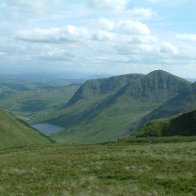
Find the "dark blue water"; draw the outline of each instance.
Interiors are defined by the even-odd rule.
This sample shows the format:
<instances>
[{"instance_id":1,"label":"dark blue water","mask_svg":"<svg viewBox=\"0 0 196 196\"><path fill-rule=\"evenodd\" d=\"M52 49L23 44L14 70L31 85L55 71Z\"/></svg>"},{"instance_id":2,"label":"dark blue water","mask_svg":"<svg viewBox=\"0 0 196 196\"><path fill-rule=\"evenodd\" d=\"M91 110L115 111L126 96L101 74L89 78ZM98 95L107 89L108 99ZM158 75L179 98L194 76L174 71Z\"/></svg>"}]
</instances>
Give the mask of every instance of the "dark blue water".
<instances>
[{"instance_id":1,"label":"dark blue water","mask_svg":"<svg viewBox=\"0 0 196 196\"><path fill-rule=\"evenodd\" d=\"M51 134L56 133L64 129L64 128L59 126L47 123L42 123L44 124L37 124L31 125L32 127L38 130L42 133L46 135L46 136L50 136Z\"/></svg>"}]
</instances>

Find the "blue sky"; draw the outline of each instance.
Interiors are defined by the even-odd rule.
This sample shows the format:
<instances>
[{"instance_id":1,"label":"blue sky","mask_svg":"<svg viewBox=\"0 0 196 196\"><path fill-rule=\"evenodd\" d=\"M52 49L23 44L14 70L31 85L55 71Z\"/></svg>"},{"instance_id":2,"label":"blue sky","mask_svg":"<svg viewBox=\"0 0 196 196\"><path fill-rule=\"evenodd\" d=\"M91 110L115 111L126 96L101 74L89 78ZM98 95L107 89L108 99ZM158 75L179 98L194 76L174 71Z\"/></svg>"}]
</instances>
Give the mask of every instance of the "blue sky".
<instances>
[{"instance_id":1,"label":"blue sky","mask_svg":"<svg viewBox=\"0 0 196 196\"><path fill-rule=\"evenodd\" d=\"M196 0L87 0L36 0L32 1L24 0L0 0L0 70L26 70L31 72L36 71L52 70L61 71L71 71L104 74L147 73L156 69L162 69L184 77L196 78Z\"/></svg>"}]
</instances>

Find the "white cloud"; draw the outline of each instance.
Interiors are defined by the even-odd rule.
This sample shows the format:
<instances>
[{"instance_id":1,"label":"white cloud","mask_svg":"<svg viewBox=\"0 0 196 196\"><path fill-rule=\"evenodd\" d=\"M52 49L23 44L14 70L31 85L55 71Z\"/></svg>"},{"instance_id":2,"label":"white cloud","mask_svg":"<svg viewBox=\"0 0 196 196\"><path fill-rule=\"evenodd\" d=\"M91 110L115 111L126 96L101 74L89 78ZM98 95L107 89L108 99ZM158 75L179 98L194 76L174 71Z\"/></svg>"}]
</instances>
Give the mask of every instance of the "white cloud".
<instances>
[{"instance_id":1,"label":"white cloud","mask_svg":"<svg viewBox=\"0 0 196 196\"><path fill-rule=\"evenodd\" d=\"M161 42L161 47L160 48L161 52L163 52L171 54L178 54L178 50L177 47L172 44L168 42Z\"/></svg>"},{"instance_id":2,"label":"white cloud","mask_svg":"<svg viewBox=\"0 0 196 196\"><path fill-rule=\"evenodd\" d=\"M59 3L63 1L61 0L54 0L56 1L50 0L36 0L32 1L22 0L1 0L0 3L0 5L4 5L13 6L16 8L21 8L21 7L35 10L37 9L41 10L40 9L44 10L42 9L47 6L59 4Z\"/></svg>"},{"instance_id":3,"label":"white cloud","mask_svg":"<svg viewBox=\"0 0 196 196\"><path fill-rule=\"evenodd\" d=\"M133 48L130 50L134 50L138 52L154 53L158 54L159 53L177 55L178 51L177 47L170 43L161 41L151 34L150 30L147 25L137 21L126 20L118 21L113 21L105 18L101 18L95 26L91 27L85 26L87 27L68 25L62 28L46 28L44 29L38 28L27 30L19 31L17 35L17 39L29 42L41 43L42 42L46 44L54 43L58 43L75 42L79 44L87 45L87 42L94 42L99 41L101 45L105 44L113 45L113 47L117 47L121 45L133 45ZM97 44L93 43L93 50L96 50L96 45ZM62 50L57 49L61 52Z\"/></svg>"},{"instance_id":4,"label":"white cloud","mask_svg":"<svg viewBox=\"0 0 196 196\"><path fill-rule=\"evenodd\" d=\"M129 11L132 16L134 17L146 19L150 19L156 15L156 12L153 10L149 8L135 8Z\"/></svg>"},{"instance_id":5,"label":"white cloud","mask_svg":"<svg viewBox=\"0 0 196 196\"><path fill-rule=\"evenodd\" d=\"M98 31L93 32L91 38L92 40L103 41L109 41L116 40L116 34L109 32L101 30L96 30Z\"/></svg>"},{"instance_id":6,"label":"white cloud","mask_svg":"<svg viewBox=\"0 0 196 196\"><path fill-rule=\"evenodd\" d=\"M30 7L35 9L38 8L43 8L43 6L46 1L44 0L36 0L32 1L18 0L13 0L5 2L9 5L18 6L23 6L27 7L31 8Z\"/></svg>"},{"instance_id":7,"label":"white cloud","mask_svg":"<svg viewBox=\"0 0 196 196\"><path fill-rule=\"evenodd\" d=\"M126 7L128 3L129 0L89 0L88 4L89 6L89 7L97 9L106 10L122 10L126 9Z\"/></svg>"},{"instance_id":8,"label":"white cloud","mask_svg":"<svg viewBox=\"0 0 196 196\"><path fill-rule=\"evenodd\" d=\"M138 21L127 20L115 21L110 20L103 18L99 20L99 25L107 31L112 32L114 32L122 34L127 34L146 35L150 35L150 30L147 25L144 24Z\"/></svg>"},{"instance_id":9,"label":"white cloud","mask_svg":"<svg viewBox=\"0 0 196 196\"><path fill-rule=\"evenodd\" d=\"M188 41L196 41L196 34L177 34L176 37L181 40Z\"/></svg>"},{"instance_id":10,"label":"white cloud","mask_svg":"<svg viewBox=\"0 0 196 196\"><path fill-rule=\"evenodd\" d=\"M161 1L162 0L146 0L153 3L157 3Z\"/></svg>"},{"instance_id":11,"label":"white cloud","mask_svg":"<svg viewBox=\"0 0 196 196\"><path fill-rule=\"evenodd\" d=\"M151 35L150 29L144 24L140 22L136 21L127 20L119 21L113 21L106 19L101 18L98 22L98 27L93 29L86 27L82 27L78 26L68 25L62 28L38 28L19 31L16 38L24 41L41 42L52 42L57 43L55 42L72 41L84 41L88 40L107 41L123 41L134 42L132 41L139 42L147 42L153 39Z\"/></svg>"},{"instance_id":12,"label":"white cloud","mask_svg":"<svg viewBox=\"0 0 196 196\"><path fill-rule=\"evenodd\" d=\"M58 28L50 28L46 29L36 28L35 29L27 30L23 30L18 32L17 34L17 38L20 39L32 41L45 41L50 40L55 41L53 40L58 40L59 38L58 33L59 35L60 29Z\"/></svg>"},{"instance_id":13,"label":"white cloud","mask_svg":"<svg viewBox=\"0 0 196 196\"><path fill-rule=\"evenodd\" d=\"M72 25L68 25L62 28L48 28L42 29L44 28L38 28L26 30L19 31L16 38L19 39L26 41L43 42L53 42L72 41L76 41L89 39L89 34L88 30L84 28L80 28Z\"/></svg>"},{"instance_id":14,"label":"white cloud","mask_svg":"<svg viewBox=\"0 0 196 196\"><path fill-rule=\"evenodd\" d=\"M60 66L74 70L93 71L105 71L110 72L114 70L119 73L126 72L141 72L148 69L165 68L169 69L173 66L175 70L185 70L187 74L191 74L195 71L196 57L195 34L181 34L177 35L178 40L173 43L167 42L167 36L171 31L170 26L162 26L171 23L171 19L174 9L170 5L176 4L177 0L175 2L166 0L144 0L140 1L132 0L86 0L82 1L76 0L36 0L32 1L24 0L0 0L0 14L1 18L0 43L0 64L8 66L10 64L22 64L27 67L35 64L40 67L46 65L55 67ZM160 11L160 20L156 20L156 10ZM155 19L147 25L144 21L151 18ZM180 69L187 66L192 67L192 71L188 72L186 68ZM163 11L168 8L169 16ZM172 28L177 28L178 24L174 23ZM185 10L177 14L186 14ZM160 1L161 5L152 4ZM56 5L57 1L62 2L60 5ZM166 1L170 4L162 5ZM87 7L86 2L87 2L91 8ZM181 22L191 22L187 20ZM156 31L156 36L152 33ZM187 27L191 27L188 23ZM156 29L158 25L159 29ZM16 36L15 32L18 32Z\"/></svg>"},{"instance_id":15,"label":"white cloud","mask_svg":"<svg viewBox=\"0 0 196 196\"><path fill-rule=\"evenodd\" d=\"M0 0L0 7L3 6L4 8L4 9L3 15L6 20L13 21L22 22L28 18L31 18L35 16L45 16L49 14L50 12L51 6L53 9L56 5L60 5L60 2L62 2L62 0L54 0L56 1L50 0L32 0L34 1L28 0Z\"/></svg>"}]
</instances>

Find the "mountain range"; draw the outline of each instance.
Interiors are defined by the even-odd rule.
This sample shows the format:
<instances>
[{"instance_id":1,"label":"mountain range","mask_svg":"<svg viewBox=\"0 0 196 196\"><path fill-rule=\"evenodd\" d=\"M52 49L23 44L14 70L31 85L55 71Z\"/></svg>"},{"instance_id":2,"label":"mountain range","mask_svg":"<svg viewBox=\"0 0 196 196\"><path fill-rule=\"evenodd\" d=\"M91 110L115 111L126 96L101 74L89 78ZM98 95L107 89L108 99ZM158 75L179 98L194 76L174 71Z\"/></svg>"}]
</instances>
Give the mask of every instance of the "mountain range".
<instances>
[{"instance_id":1,"label":"mountain range","mask_svg":"<svg viewBox=\"0 0 196 196\"><path fill-rule=\"evenodd\" d=\"M131 132L134 126L138 125L142 125L146 123L146 121L142 124L141 120L154 112L168 102L177 97L181 98L183 101L183 93L192 88L191 83L188 81L161 70L156 70L146 75L140 74L130 74L107 78L86 81L76 92L70 100L58 110L54 111L42 120L64 127L64 130L56 134L52 135L52 138L58 141L62 141L70 143L93 143L111 141L119 138ZM178 109L171 114L178 113ZM191 107L194 108L194 104L190 103ZM193 93L193 103L194 101L194 91ZM191 95L192 90L189 90Z\"/></svg>"},{"instance_id":2,"label":"mountain range","mask_svg":"<svg viewBox=\"0 0 196 196\"><path fill-rule=\"evenodd\" d=\"M20 108L28 107L27 116L27 121L31 120L34 124L39 123L45 123L45 122L64 127L62 131L49 135L53 140L61 142L74 143L99 143L111 141L124 137L139 129L156 119L161 119L161 121L180 114L191 111L196 109L196 84L161 70L156 70L145 75L143 74L128 74L106 78L89 80L81 85L70 85L65 87L44 89L36 89L15 93L11 96L1 100L2 106L17 114L15 111L20 111ZM7 117L1 121L2 137L9 138L8 135L12 134L12 138L13 142L20 143L19 139L22 131L26 134L34 133L35 131L22 121L20 121L14 116L1 110L2 119ZM28 137L24 138L24 133L22 135L24 143L35 143L32 141L39 141L34 136L30 136L27 142ZM40 112L33 112L35 109L39 110L46 106L47 108ZM34 118L31 118L31 111ZM7 123L7 132L5 127ZM7 144L10 142L5 140ZM18 114L20 116L24 113Z\"/></svg>"}]
</instances>

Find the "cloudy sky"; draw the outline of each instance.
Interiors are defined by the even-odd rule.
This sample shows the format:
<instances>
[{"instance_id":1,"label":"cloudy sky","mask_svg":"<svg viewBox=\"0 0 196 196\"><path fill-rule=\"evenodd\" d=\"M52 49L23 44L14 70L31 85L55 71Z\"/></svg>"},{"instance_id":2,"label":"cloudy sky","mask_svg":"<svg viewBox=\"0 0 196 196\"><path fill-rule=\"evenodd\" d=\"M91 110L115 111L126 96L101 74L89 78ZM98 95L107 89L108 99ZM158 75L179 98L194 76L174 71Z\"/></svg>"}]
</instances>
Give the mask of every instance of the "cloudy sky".
<instances>
[{"instance_id":1,"label":"cloudy sky","mask_svg":"<svg viewBox=\"0 0 196 196\"><path fill-rule=\"evenodd\" d=\"M196 0L87 0L36 0L32 1L26 0L0 0L0 70L36 70L40 71L47 70L70 71L106 74L141 73L146 73L156 69L162 69L184 77L196 78Z\"/></svg>"}]
</instances>

